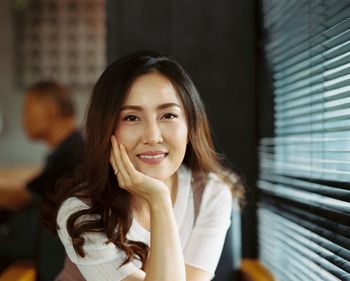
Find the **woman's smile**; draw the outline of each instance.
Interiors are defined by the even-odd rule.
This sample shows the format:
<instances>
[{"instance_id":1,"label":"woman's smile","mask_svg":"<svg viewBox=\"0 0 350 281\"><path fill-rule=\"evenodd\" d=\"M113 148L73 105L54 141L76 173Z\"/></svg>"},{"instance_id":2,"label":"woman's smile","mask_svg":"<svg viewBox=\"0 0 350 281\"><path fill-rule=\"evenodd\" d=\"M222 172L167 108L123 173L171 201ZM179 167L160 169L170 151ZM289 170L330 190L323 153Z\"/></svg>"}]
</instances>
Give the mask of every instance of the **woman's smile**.
<instances>
[{"instance_id":1,"label":"woman's smile","mask_svg":"<svg viewBox=\"0 0 350 281\"><path fill-rule=\"evenodd\" d=\"M161 152L157 151L149 151L138 155L137 156L140 160L141 161L147 164L149 164L154 165L159 164L167 157L168 153Z\"/></svg>"}]
</instances>

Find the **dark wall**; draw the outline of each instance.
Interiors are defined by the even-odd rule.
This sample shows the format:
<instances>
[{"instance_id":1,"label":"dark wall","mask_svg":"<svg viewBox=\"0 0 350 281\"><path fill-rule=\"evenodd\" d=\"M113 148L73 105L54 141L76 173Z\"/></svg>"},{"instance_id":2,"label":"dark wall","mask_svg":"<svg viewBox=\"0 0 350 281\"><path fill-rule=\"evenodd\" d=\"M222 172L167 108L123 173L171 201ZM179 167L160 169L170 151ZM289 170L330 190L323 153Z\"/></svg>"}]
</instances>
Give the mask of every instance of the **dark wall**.
<instances>
[{"instance_id":1,"label":"dark wall","mask_svg":"<svg viewBox=\"0 0 350 281\"><path fill-rule=\"evenodd\" d=\"M234 168L243 175L249 187L248 194L248 203L253 201L254 194L251 190L255 189L256 169L256 157L255 72L255 2L246 0L237 1L227 0L220 1L198 0L187 1L183 0L172 1L156 0L139 1L133 0L111 0L107 2L108 46L108 59L110 63L125 53L143 48L153 48L173 57L184 67L192 78L201 94L206 105L213 130L215 142L218 150L224 153ZM255 256L255 218L253 209L249 207L244 210L243 223L243 256Z\"/></svg>"}]
</instances>

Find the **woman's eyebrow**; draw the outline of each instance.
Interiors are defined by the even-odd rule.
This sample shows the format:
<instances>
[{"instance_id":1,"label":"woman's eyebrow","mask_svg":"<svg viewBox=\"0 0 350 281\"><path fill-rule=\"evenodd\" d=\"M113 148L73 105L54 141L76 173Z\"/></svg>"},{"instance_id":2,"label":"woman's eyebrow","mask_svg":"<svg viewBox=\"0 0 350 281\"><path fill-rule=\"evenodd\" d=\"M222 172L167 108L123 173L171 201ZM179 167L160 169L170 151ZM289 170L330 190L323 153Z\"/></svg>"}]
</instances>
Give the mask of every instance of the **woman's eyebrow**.
<instances>
[{"instance_id":1,"label":"woman's eyebrow","mask_svg":"<svg viewBox=\"0 0 350 281\"><path fill-rule=\"evenodd\" d=\"M160 110L165 109L171 107L179 107L181 110L181 106L179 104L175 103L165 103L157 106L157 110ZM121 110L130 110L143 111L143 107L142 106L132 105L125 105L121 107Z\"/></svg>"}]
</instances>

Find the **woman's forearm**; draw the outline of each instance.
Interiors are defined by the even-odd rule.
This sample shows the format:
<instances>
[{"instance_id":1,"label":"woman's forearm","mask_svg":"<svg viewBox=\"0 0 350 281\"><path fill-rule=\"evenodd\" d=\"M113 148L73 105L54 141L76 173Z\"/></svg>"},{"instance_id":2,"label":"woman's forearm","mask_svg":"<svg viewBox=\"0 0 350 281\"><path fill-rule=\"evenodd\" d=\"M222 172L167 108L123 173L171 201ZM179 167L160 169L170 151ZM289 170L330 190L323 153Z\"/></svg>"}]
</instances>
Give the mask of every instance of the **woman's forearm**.
<instances>
[{"instance_id":1,"label":"woman's forearm","mask_svg":"<svg viewBox=\"0 0 350 281\"><path fill-rule=\"evenodd\" d=\"M149 260L147 265L147 269L145 281L156 281L160 280L175 281L185 281L186 277L184 261L181 246L180 240L172 207L171 199L169 192L156 199L150 202L151 222L151 247Z\"/></svg>"}]
</instances>

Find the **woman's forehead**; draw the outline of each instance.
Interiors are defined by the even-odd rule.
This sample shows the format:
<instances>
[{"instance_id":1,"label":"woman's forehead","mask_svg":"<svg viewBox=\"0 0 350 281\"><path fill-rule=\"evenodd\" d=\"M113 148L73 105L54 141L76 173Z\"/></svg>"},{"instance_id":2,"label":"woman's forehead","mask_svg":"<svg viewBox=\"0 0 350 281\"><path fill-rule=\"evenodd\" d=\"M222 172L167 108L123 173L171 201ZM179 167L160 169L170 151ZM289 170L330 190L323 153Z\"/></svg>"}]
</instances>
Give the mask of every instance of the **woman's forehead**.
<instances>
[{"instance_id":1,"label":"woman's forehead","mask_svg":"<svg viewBox=\"0 0 350 281\"><path fill-rule=\"evenodd\" d=\"M181 99L175 88L168 78L161 74L157 72L151 72L138 77L131 85L124 101L123 105L150 106L153 104L176 103L182 106Z\"/></svg>"}]
</instances>

